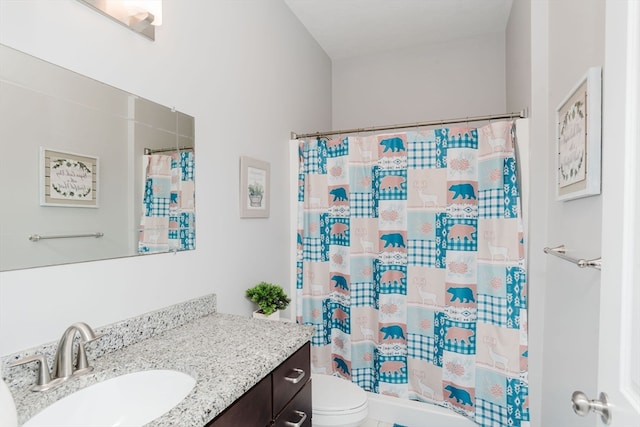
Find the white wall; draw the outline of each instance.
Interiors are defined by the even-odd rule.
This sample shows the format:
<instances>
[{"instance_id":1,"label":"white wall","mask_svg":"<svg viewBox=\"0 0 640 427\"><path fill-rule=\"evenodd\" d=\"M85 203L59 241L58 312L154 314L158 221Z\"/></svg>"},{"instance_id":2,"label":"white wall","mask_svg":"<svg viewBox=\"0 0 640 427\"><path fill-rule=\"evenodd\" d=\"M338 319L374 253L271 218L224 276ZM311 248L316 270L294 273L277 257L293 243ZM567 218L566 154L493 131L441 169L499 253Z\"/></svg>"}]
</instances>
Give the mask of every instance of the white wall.
<instances>
[{"instance_id":1,"label":"white wall","mask_svg":"<svg viewBox=\"0 0 640 427\"><path fill-rule=\"evenodd\" d=\"M528 229L526 237L527 245L528 301L529 377L529 404L532 426L540 426L542 402L543 378L543 350L546 277L545 269L547 256L539 249L547 244L547 207L549 198L547 193L548 145L539 143L546 140L547 130L547 57L548 53L546 24L547 18L546 9L537 8L532 10L532 0L518 0L513 3L506 31L506 63L507 109L511 110L527 107L529 111L529 144L526 151L521 143L519 147L521 160L526 159L529 169L523 184L524 202L524 216Z\"/></svg>"},{"instance_id":2,"label":"white wall","mask_svg":"<svg viewBox=\"0 0 640 427\"><path fill-rule=\"evenodd\" d=\"M469 39L446 43L434 44L377 54L333 61L333 104L332 113L334 130L343 129L406 123L500 113L505 113L505 46L504 31Z\"/></svg>"},{"instance_id":3,"label":"white wall","mask_svg":"<svg viewBox=\"0 0 640 427\"><path fill-rule=\"evenodd\" d=\"M248 315L254 306L244 298L244 289L263 279L289 286L288 142L290 130L305 131L331 127L331 62L281 0L217 0L164 1L163 25L157 29L155 42L151 42L74 0L1 0L0 5L0 43L21 50L106 83L196 116L197 250L186 253L147 256L0 273L0 356L57 339L71 322L83 320L96 327L202 295L217 293L219 311ZM272 195L270 219L238 219L238 159L242 154L271 162Z\"/></svg>"},{"instance_id":4,"label":"white wall","mask_svg":"<svg viewBox=\"0 0 640 427\"><path fill-rule=\"evenodd\" d=\"M543 247L565 244L573 257L595 258L600 252L601 196L566 202L555 202L555 109L591 65L602 65L604 58L604 0L558 0L552 1L515 1L507 33L507 103L530 96L531 138L531 187L529 217L529 298L530 386L532 426L563 425L580 426L595 425L595 417L579 418L573 413L570 402L571 393L578 388L596 395L598 341L599 271L581 270L569 263L543 254ZM520 65L530 62L530 72ZM528 29L531 33L528 37L520 32Z\"/></svg>"},{"instance_id":5,"label":"white wall","mask_svg":"<svg viewBox=\"0 0 640 427\"><path fill-rule=\"evenodd\" d=\"M548 222L546 246L565 244L573 256L580 258L595 258L600 255L601 247L602 205L601 195L565 202L555 202L555 150L551 149L555 136L555 109L583 77L589 67L604 65L604 44L605 0L555 0L548 3L548 126L546 138L539 143L548 144L548 167L532 174L547 174ZM590 395L597 396L600 272L592 269L581 269L557 258L549 258L546 263L544 311L544 370L542 408L542 425L592 426L596 424L596 417L579 418L574 414L570 404L572 391L581 390ZM542 247L532 248L540 252Z\"/></svg>"},{"instance_id":6,"label":"white wall","mask_svg":"<svg viewBox=\"0 0 640 427\"><path fill-rule=\"evenodd\" d=\"M531 47L532 38L531 29L531 0L516 0L512 5L505 33L506 102L508 111L517 111L531 106L531 82L532 70Z\"/></svg>"}]
</instances>

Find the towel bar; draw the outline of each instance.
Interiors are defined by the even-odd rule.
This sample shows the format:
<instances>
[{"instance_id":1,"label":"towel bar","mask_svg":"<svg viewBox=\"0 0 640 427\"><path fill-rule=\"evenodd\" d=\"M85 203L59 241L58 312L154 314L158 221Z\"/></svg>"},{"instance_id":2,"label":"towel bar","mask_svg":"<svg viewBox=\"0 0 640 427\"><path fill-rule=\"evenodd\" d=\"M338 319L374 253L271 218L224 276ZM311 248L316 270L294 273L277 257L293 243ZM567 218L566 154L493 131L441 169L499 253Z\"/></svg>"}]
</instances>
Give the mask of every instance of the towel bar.
<instances>
[{"instance_id":1,"label":"towel bar","mask_svg":"<svg viewBox=\"0 0 640 427\"><path fill-rule=\"evenodd\" d=\"M56 235L46 236L35 234L29 236L29 240L36 242L40 240L49 239L71 238L84 237L92 237L99 238L104 236L104 232L96 232L94 233L79 234L61 235Z\"/></svg>"},{"instance_id":2,"label":"towel bar","mask_svg":"<svg viewBox=\"0 0 640 427\"><path fill-rule=\"evenodd\" d=\"M566 255L566 250L564 244L553 248L545 247L544 252L575 264L581 268L590 267L601 271L601 258L597 258L589 260L581 259L577 259Z\"/></svg>"}]
</instances>

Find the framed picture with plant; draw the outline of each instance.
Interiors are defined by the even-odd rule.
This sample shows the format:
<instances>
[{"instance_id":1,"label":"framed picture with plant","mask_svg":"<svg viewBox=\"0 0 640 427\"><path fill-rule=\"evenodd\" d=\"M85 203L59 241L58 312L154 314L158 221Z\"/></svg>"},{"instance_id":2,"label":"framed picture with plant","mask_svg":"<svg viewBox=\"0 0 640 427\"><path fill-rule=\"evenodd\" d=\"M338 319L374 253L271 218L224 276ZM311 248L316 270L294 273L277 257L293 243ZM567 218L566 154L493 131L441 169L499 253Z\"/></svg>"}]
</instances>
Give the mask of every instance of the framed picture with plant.
<instances>
[{"instance_id":1,"label":"framed picture with plant","mask_svg":"<svg viewBox=\"0 0 640 427\"><path fill-rule=\"evenodd\" d=\"M602 71L600 67L591 67L588 71L556 109L556 158L557 176L556 199L565 201L593 195L600 194L601 186L600 168L601 170L601 75Z\"/></svg>"},{"instance_id":2,"label":"framed picture with plant","mask_svg":"<svg viewBox=\"0 0 640 427\"><path fill-rule=\"evenodd\" d=\"M95 208L99 207L98 198L98 171L99 161L98 157L49 149L41 146L40 151L40 205L45 206L78 207L86 207Z\"/></svg>"},{"instance_id":3,"label":"framed picture with plant","mask_svg":"<svg viewBox=\"0 0 640 427\"><path fill-rule=\"evenodd\" d=\"M240 218L262 218L269 217L269 199L270 163L244 156L240 158Z\"/></svg>"}]
</instances>

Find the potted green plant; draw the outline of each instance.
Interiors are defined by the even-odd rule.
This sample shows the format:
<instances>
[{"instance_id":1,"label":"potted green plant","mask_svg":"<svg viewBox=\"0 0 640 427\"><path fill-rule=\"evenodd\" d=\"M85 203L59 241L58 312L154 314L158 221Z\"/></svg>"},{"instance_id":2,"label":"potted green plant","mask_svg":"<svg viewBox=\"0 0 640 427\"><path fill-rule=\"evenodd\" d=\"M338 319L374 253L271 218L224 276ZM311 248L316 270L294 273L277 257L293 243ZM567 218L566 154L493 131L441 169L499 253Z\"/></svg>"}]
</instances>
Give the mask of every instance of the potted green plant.
<instances>
[{"instance_id":1,"label":"potted green plant","mask_svg":"<svg viewBox=\"0 0 640 427\"><path fill-rule=\"evenodd\" d=\"M259 309L255 311L253 317L275 319L279 318L279 311L285 309L291 301L280 285L269 283L263 281L246 290L245 296L258 305Z\"/></svg>"},{"instance_id":2,"label":"potted green plant","mask_svg":"<svg viewBox=\"0 0 640 427\"><path fill-rule=\"evenodd\" d=\"M264 188L262 184L258 183L253 183L248 185L248 194L250 201L250 205L256 207L262 206L261 205L264 192Z\"/></svg>"}]
</instances>

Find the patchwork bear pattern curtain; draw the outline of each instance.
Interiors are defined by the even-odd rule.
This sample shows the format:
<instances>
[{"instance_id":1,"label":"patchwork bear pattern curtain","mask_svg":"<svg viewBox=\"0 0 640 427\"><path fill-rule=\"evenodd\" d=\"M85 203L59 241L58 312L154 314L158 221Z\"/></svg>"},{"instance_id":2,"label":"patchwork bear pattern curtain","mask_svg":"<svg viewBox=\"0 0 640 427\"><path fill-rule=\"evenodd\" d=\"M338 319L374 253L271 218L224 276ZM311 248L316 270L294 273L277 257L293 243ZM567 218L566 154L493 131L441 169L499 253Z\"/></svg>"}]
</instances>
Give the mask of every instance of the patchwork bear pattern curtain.
<instances>
[{"instance_id":1,"label":"patchwork bear pattern curtain","mask_svg":"<svg viewBox=\"0 0 640 427\"><path fill-rule=\"evenodd\" d=\"M299 142L299 168L297 274L297 322L317 326L312 341L312 371L335 375L351 380L368 391L432 403L452 409L485 426L520 426L529 425L526 273L517 168L514 149L514 123L502 120L479 128L457 127Z\"/></svg>"},{"instance_id":2,"label":"patchwork bear pattern curtain","mask_svg":"<svg viewBox=\"0 0 640 427\"><path fill-rule=\"evenodd\" d=\"M195 249L195 216L194 153L190 151L182 151L166 155L156 154L143 156L145 175L143 202L143 209L139 236L138 253L151 253Z\"/></svg>"}]
</instances>

